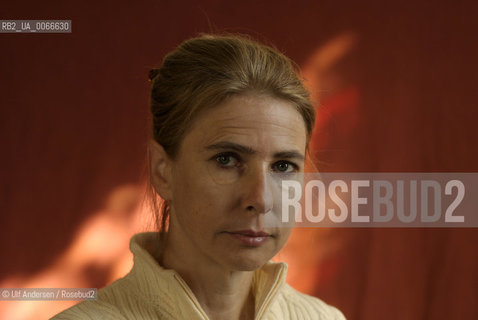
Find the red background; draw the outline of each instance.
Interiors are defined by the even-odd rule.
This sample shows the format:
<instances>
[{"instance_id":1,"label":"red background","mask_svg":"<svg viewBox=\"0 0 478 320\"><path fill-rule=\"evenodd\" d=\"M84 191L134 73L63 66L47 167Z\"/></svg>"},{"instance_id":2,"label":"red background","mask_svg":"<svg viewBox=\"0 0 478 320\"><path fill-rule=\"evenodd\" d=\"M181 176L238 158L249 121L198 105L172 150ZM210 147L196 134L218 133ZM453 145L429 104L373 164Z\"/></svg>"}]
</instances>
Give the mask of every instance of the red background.
<instances>
[{"instance_id":1,"label":"red background","mask_svg":"<svg viewBox=\"0 0 478 320\"><path fill-rule=\"evenodd\" d=\"M117 185L140 182L144 173L145 149L149 128L147 71L159 64L163 56L183 40L198 33L217 30L247 33L273 43L301 66L318 47L339 33L351 31L359 36L358 44L334 71L343 77L342 85L359 91L359 126L350 134L337 117L334 129L324 135L328 147L318 153L318 158L327 162L322 170L377 172L478 172L477 90L478 24L476 2L382 1L147 1L131 3L112 1L88 4L83 1L52 1L48 2L28 1L0 3L0 19L71 19L73 28L72 34L0 34L0 134L2 141L0 175L1 186L0 219L0 280L16 274L31 274L41 269L68 247L76 227L100 207L107 194ZM333 253L336 264L329 276L317 283L316 295L343 310L348 319L478 319L478 231L473 229L335 229L321 240L338 239L344 244Z\"/></svg>"}]
</instances>

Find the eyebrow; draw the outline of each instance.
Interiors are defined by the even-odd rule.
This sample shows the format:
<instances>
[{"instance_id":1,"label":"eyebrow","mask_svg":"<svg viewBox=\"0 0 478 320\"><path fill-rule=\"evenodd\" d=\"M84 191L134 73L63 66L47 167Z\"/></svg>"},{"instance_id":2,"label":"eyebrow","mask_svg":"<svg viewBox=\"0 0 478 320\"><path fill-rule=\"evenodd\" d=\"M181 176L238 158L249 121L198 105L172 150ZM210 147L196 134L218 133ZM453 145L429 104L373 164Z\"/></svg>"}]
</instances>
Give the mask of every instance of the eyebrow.
<instances>
[{"instance_id":1,"label":"eyebrow","mask_svg":"<svg viewBox=\"0 0 478 320\"><path fill-rule=\"evenodd\" d=\"M233 142L223 141L210 145L206 146L205 149L210 150L222 150L226 149L230 150L251 155L256 154L258 152L250 147L235 143ZM303 154L295 150L285 150L287 151L282 151L274 153L274 158L291 159L306 160Z\"/></svg>"}]
</instances>

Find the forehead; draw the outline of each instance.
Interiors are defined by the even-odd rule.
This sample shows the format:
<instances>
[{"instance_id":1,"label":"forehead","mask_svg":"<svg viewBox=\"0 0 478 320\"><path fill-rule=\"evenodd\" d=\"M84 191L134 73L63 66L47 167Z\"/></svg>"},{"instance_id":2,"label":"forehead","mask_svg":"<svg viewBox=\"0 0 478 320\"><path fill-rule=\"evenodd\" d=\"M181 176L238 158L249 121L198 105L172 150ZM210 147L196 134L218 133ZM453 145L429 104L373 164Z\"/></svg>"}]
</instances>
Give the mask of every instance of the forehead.
<instances>
[{"instance_id":1,"label":"forehead","mask_svg":"<svg viewBox=\"0 0 478 320\"><path fill-rule=\"evenodd\" d=\"M230 98L219 105L206 110L198 116L184 142L192 142L197 149L206 145L226 140L241 144L262 151L279 151L284 148L294 148L301 151L305 151L306 143L306 130L303 118L292 103L265 95L238 95Z\"/></svg>"}]
</instances>

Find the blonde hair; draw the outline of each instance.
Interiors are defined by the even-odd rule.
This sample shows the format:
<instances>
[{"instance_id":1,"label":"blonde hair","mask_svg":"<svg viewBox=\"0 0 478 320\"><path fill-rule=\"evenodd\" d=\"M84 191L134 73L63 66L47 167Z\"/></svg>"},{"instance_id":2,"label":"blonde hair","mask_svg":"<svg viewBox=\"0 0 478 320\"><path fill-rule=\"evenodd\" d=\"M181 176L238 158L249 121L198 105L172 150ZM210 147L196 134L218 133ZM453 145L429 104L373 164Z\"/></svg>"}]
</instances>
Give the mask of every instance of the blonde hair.
<instances>
[{"instance_id":1,"label":"blonde hair","mask_svg":"<svg viewBox=\"0 0 478 320\"><path fill-rule=\"evenodd\" d=\"M150 70L150 79L152 83L151 98L150 102L153 126L153 139L160 144L172 159L177 155L182 139L199 113L207 108L212 108L233 95L252 93L262 94L282 99L293 104L302 116L307 130L307 143L311 136L315 120L315 110L310 101L308 93L298 76L298 70L291 60L274 48L261 44L243 35L217 35L205 34L185 41L174 50L166 55L160 67ZM161 210L156 210L158 227L163 235L169 215L169 204L164 202ZM157 208L156 193L153 198L153 209Z\"/></svg>"}]
</instances>

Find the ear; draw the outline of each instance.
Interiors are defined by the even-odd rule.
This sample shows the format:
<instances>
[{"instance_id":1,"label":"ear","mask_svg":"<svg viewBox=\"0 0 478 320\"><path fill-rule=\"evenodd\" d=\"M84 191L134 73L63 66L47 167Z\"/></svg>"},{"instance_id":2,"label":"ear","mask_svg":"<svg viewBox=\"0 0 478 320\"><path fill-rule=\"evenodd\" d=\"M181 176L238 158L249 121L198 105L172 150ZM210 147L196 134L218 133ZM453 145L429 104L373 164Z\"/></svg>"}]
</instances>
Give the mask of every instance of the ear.
<instances>
[{"instance_id":1,"label":"ear","mask_svg":"<svg viewBox=\"0 0 478 320\"><path fill-rule=\"evenodd\" d=\"M158 143L152 139L149 142L150 166L150 176L151 182L156 192L160 195L162 199L167 200L171 200L172 196L172 191L171 160L162 146Z\"/></svg>"}]
</instances>

